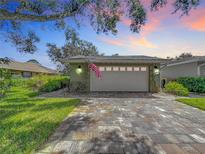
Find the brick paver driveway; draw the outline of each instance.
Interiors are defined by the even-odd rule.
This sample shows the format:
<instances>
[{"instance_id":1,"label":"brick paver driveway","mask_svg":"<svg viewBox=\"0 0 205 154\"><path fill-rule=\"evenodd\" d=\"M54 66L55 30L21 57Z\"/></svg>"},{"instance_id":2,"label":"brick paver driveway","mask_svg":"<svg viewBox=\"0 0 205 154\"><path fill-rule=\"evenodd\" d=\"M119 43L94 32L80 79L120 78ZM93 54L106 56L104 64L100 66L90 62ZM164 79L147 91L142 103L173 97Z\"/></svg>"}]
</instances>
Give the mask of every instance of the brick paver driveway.
<instances>
[{"instance_id":1,"label":"brick paver driveway","mask_svg":"<svg viewBox=\"0 0 205 154\"><path fill-rule=\"evenodd\" d=\"M196 154L201 153L205 153L205 112L174 101L166 98L93 98L85 100L61 125L44 146L40 152L45 153L70 153L68 154L77 153L122 153L135 154L139 153L143 154L160 153L177 154L192 153Z\"/></svg>"}]
</instances>

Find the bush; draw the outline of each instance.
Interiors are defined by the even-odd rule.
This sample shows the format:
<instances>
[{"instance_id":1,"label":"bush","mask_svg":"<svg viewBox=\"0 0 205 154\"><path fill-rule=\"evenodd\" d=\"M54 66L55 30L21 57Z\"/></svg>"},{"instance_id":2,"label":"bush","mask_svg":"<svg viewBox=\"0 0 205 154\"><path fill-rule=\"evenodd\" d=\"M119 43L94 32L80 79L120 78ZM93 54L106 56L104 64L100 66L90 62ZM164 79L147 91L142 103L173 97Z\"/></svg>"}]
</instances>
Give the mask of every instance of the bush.
<instances>
[{"instance_id":1,"label":"bush","mask_svg":"<svg viewBox=\"0 0 205 154\"><path fill-rule=\"evenodd\" d=\"M34 91L38 91L46 82L47 78L46 76L37 76L33 77L29 79L28 80L26 85Z\"/></svg>"},{"instance_id":2,"label":"bush","mask_svg":"<svg viewBox=\"0 0 205 154\"><path fill-rule=\"evenodd\" d=\"M4 80L0 78L0 97L3 97L10 88L11 87L11 83L9 79L4 79Z\"/></svg>"},{"instance_id":3,"label":"bush","mask_svg":"<svg viewBox=\"0 0 205 154\"><path fill-rule=\"evenodd\" d=\"M28 79L27 84L28 87L32 88L32 90L42 92L50 92L63 88L67 86L69 81L69 78L65 76L37 76L35 77L34 77L30 79Z\"/></svg>"},{"instance_id":4,"label":"bush","mask_svg":"<svg viewBox=\"0 0 205 154\"><path fill-rule=\"evenodd\" d=\"M86 92L86 87L87 89L86 84L87 83L83 82L77 81L79 82L75 82L71 84L70 85L70 90L71 88L73 92Z\"/></svg>"},{"instance_id":5,"label":"bush","mask_svg":"<svg viewBox=\"0 0 205 154\"><path fill-rule=\"evenodd\" d=\"M176 82L169 82L169 83L165 85L165 92L180 96L188 96L189 94L189 93L188 89L183 86L183 85Z\"/></svg>"},{"instance_id":6,"label":"bush","mask_svg":"<svg viewBox=\"0 0 205 154\"><path fill-rule=\"evenodd\" d=\"M181 84L185 87L189 89L188 90L192 92L205 93L205 77L182 77L180 78L179 79L178 77L177 82Z\"/></svg>"},{"instance_id":7,"label":"bush","mask_svg":"<svg viewBox=\"0 0 205 154\"><path fill-rule=\"evenodd\" d=\"M3 97L10 88L11 86L11 74L9 70L4 69L0 68L0 97Z\"/></svg>"},{"instance_id":8,"label":"bush","mask_svg":"<svg viewBox=\"0 0 205 154\"><path fill-rule=\"evenodd\" d=\"M29 79L27 79L20 77L16 78L12 77L11 84L13 86L26 86Z\"/></svg>"},{"instance_id":9,"label":"bush","mask_svg":"<svg viewBox=\"0 0 205 154\"><path fill-rule=\"evenodd\" d=\"M44 85L39 88L39 91L42 92L49 92L64 88L64 87L68 86L69 80L69 78L67 77L54 77L56 78L52 78L48 79L48 80Z\"/></svg>"}]
</instances>

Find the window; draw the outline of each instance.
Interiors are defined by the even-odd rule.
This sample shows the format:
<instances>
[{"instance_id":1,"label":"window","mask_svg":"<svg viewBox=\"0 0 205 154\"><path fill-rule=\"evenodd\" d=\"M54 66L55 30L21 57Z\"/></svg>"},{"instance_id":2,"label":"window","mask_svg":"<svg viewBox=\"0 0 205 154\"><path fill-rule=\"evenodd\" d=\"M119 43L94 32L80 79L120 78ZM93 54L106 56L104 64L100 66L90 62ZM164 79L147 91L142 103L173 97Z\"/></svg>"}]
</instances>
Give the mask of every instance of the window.
<instances>
[{"instance_id":1,"label":"window","mask_svg":"<svg viewBox=\"0 0 205 154\"><path fill-rule=\"evenodd\" d=\"M30 72L22 72L22 76L26 78L28 78L32 77L32 73Z\"/></svg>"},{"instance_id":2,"label":"window","mask_svg":"<svg viewBox=\"0 0 205 154\"><path fill-rule=\"evenodd\" d=\"M106 67L106 71L111 71L112 69L112 67Z\"/></svg>"},{"instance_id":3,"label":"window","mask_svg":"<svg viewBox=\"0 0 205 154\"><path fill-rule=\"evenodd\" d=\"M101 71L105 71L105 67L100 66L99 69Z\"/></svg>"},{"instance_id":4,"label":"window","mask_svg":"<svg viewBox=\"0 0 205 154\"><path fill-rule=\"evenodd\" d=\"M134 71L139 71L139 67L134 67Z\"/></svg>"},{"instance_id":5,"label":"window","mask_svg":"<svg viewBox=\"0 0 205 154\"><path fill-rule=\"evenodd\" d=\"M119 67L113 67L113 71L119 71Z\"/></svg>"},{"instance_id":6,"label":"window","mask_svg":"<svg viewBox=\"0 0 205 154\"><path fill-rule=\"evenodd\" d=\"M141 67L141 71L146 71L146 67Z\"/></svg>"},{"instance_id":7,"label":"window","mask_svg":"<svg viewBox=\"0 0 205 154\"><path fill-rule=\"evenodd\" d=\"M126 71L126 67L120 67L120 71Z\"/></svg>"},{"instance_id":8,"label":"window","mask_svg":"<svg viewBox=\"0 0 205 154\"><path fill-rule=\"evenodd\" d=\"M127 67L127 71L132 71L132 67Z\"/></svg>"}]
</instances>

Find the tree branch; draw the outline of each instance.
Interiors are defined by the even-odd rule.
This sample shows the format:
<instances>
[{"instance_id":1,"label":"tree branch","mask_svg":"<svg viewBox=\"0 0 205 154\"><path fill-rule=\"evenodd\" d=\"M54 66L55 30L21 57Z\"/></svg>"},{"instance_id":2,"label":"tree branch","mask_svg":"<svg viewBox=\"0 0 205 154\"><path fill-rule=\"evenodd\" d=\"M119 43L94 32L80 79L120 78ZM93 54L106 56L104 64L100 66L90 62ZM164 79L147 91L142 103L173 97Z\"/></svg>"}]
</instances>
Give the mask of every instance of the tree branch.
<instances>
[{"instance_id":1,"label":"tree branch","mask_svg":"<svg viewBox=\"0 0 205 154\"><path fill-rule=\"evenodd\" d=\"M71 13L69 12L61 13L61 14L41 16L27 14L15 13L11 13L5 10L0 10L0 20L16 20L31 21L37 21L41 22L46 21L60 19L62 19L66 17L70 17L71 15Z\"/></svg>"},{"instance_id":2,"label":"tree branch","mask_svg":"<svg viewBox=\"0 0 205 154\"><path fill-rule=\"evenodd\" d=\"M0 20L13 20L30 21L36 21L40 22L56 20L63 19L67 17L69 17L73 16L78 13L83 6L88 2L86 1L83 3L82 3L80 7L76 10L72 12L64 12L52 15L41 15L43 16L37 15L27 14L17 13L19 12L12 13L6 10L0 9Z\"/></svg>"}]
</instances>

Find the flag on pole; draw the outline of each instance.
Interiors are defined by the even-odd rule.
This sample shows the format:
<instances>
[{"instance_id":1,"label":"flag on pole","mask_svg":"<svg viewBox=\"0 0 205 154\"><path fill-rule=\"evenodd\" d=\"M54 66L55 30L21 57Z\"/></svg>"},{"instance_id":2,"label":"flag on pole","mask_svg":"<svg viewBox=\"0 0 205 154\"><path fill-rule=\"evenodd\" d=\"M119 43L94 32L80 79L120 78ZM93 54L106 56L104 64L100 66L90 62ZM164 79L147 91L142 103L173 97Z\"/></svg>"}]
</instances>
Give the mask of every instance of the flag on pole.
<instances>
[{"instance_id":1,"label":"flag on pole","mask_svg":"<svg viewBox=\"0 0 205 154\"><path fill-rule=\"evenodd\" d=\"M101 71L99 69L95 64L92 63L88 65L88 66L91 71L95 72L96 77L100 79L101 79L102 75Z\"/></svg>"}]
</instances>

